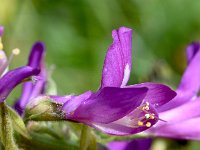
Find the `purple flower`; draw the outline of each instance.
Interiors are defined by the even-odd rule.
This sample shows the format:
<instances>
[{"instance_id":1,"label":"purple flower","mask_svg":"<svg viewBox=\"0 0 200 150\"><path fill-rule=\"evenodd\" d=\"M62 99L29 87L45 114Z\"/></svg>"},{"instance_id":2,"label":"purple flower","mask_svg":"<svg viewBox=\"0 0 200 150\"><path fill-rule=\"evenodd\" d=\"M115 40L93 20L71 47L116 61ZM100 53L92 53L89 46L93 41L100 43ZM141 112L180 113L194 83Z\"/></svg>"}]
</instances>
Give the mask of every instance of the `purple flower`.
<instances>
[{"instance_id":1,"label":"purple flower","mask_svg":"<svg viewBox=\"0 0 200 150\"><path fill-rule=\"evenodd\" d=\"M18 55L19 53L19 49L15 49L13 50L11 55L9 59L7 60L6 56L3 50L3 45L1 39L2 34L3 36L3 32L4 30L2 26L0 26L0 103L4 102L5 101L7 97L14 88L23 81L30 77L38 74L39 73L39 69L35 67L29 66L24 66L10 71L6 72L6 68L7 68L14 55Z\"/></svg>"},{"instance_id":2,"label":"purple flower","mask_svg":"<svg viewBox=\"0 0 200 150\"><path fill-rule=\"evenodd\" d=\"M199 112L200 104L200 97L198 97L198 94L200 86L200 43L195 42L193 43L187 47L187 59L188 65L183 75L180 83L176 91L177 92L177 96L167 104L162 106L158 108L159 117L167 122L158 122L154 127L147 131L149 133L158 136L174 138L181 139L188 139L199 140L200 138L200 126L199 128L200 120L200 110Z\"/></svg>"},{"instance_id":3,"label":"purple flower","mask_svg":"<svg viewBox=\"0 0 200 150\"><path fill-rule=\"evenodd\" d=\"M24 83L23 86L22 93L20 99L17 101L16 102L14 106L16 111L20 114L22 115L28 102L33 98L40 95L40 94L44 94L45 86L47 78L47 75L44 63L45 51L45 47L43 43L41 42L36 42L33 46L30 53L29 58L29 60L27 66L40 69L40 74L36 77L39 77L32 80L36 80L36 82L30 81Z\"/></svg>"},{"instance_id":4,"label":"purple flower","mask_svg":"<svg viewBox=\"0 0 200 150\"><path fill-rule=\"evenodd\" d=\"M153 140L149 138L147 139L140 139L129 141L116 141L108 143L107 147L108 149L109 150L134 150L132 149L137 150L150 150L151 145L152 141Z\"/></svg>"},{"instance_id":5,"label":"purple flower","mask_svg":"<svg viewBox=\"0 0 200 150\"><path fill-rule=\"evenodd\" d=\"M64 113L64 120L70 120L80 122L88 125L98 129L106 133L116 135L125 135L134 134L143 131L147 129L153 125L158 121L157 107L158 107L170 101L177 94L166 86L161 84L149 83L138 84L129 86L126 85L129 79L131 68L131 64L132 34L132 30L128 28L122 27L117 30L113 30L112 34L113 38L113 43L108 49L105 60L103 69L102 78L100 89L96 92L88 91L82 94L77 96L73 95L61 96L49 96L54 101L62 105L62 110ZM28 107L33 109L37 103L33 100ZM44 99L47 97L45 95Z\"/></svg>"}]
</instances>

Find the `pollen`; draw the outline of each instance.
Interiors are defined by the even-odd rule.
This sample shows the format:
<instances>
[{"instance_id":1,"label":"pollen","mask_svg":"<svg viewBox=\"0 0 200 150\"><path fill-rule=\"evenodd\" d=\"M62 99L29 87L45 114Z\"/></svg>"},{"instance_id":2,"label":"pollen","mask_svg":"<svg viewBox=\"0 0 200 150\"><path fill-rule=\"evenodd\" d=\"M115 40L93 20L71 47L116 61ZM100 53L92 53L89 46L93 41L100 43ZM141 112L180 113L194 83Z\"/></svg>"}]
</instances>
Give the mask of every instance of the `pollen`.
<instances>
[{"instance_id":1,"label":"pollen","mask_svg":"<svg viewBox=\"0 0 200 150\"><path fill-rule=\"evenodd\" d=\"M146 125L146 127L151 127L151 123L149 122L147 122Z\"/></svg>"},{"instance_id":2,"label":"pollen","mask_svg":"<svg viewBox=\"0 0 200 150\"><path fill-rule=\"evenodd\" d=\"M145 114L145 118L148 119L152 116L149 114Z\"/></svg>"},{"instance_id":3,"label":"pollen","mask_svg":"<svg viewBox=\"0 0 200 150\"><path fill-rule=\"evenodd\" d=\"M143 122L142 121L138 121L138 126L143 126Z\"/></svg>"},{"instance_id":4,"label":"pollen","mask_svg":"<svg viewBox=\"0 0 200 150\"><path fill-rule=\"evenodd\" d=\"M12 53L15 55L19 55L20 51L20 49L16 48L12 50Z\"/></svg>"},{"instance_id":5,"label":"pollen","mask_svg":"<svg viewBox=\"0 0 200 150\"><path fill-rule=\"evenodd\" d=\"M155 115L153 114L151 114L150 117L150 119L155 119Z\"/></svg>"},{"instance_id":6,"label":"pollen","mask_svg":"<svg viewBox=\"0 0 200 150\"><path fill-rule=\"evenodd\" d=\"M149 110L149 106L147 105L143 107L142 106L142 110L147 110L148 111Z\"/></svg>"}]
</instances>

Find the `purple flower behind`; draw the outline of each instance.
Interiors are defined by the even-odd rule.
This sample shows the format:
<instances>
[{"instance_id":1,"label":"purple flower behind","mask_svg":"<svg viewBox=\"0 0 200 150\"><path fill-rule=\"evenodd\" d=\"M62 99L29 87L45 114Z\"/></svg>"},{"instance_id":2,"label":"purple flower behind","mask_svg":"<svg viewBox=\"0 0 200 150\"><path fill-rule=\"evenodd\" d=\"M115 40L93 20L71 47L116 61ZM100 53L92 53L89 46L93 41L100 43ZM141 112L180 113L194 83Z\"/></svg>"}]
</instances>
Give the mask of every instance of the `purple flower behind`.
<instances>
[{"instance_id":1,"label":"purple flower behind","mask_svg":"<svg viewBox=\"0 0 200 150\"><path fill-rule=\"evenodd\" d=\"M159 107L158 112L161 119L166 120L166 122L158 122L154 127L149 130L147 130L147 134L148 133L158 136L174 138L179 139L188 139L199 140L200 138L200 129L199 125L200 121L200 110L199 112L200 104L200 97L198 97L198 94L200 86L200 43L194 42L188 46L186 50L187 54L187 59L188 65L183 75L180 83L177 89L177 96L167 104L165 106Z\"/></svg>"},{"instance_id":2,"label":"purple flower behind","mask_svg":"<svg viewBox=\"0 0 200 150\"><path fill-rule=\"evenodd\" d=\"M20 67L10 71L6 72L6 70L8 66L14 55L18 55L19 54L19 50L18 49L14 49L9 59L7 60L6 56L3 50L2 51L3 47L1 36L3 35L4 29L1 25L0 28L0 77L0 103L4 102L12 90L19 84L23 81L32 76L37 75L40 71L39 69L31 66L26 66Z\"/></svg>"},{"instance_id":3,"label":"purple flower behind","mask_svg":"<svg viewBox=\"0 0 200 150\"><path fill-rule=\"evenodd\" d=\"M107 146L108 150L150 150L151 145L152 141L153 140L149 138L147 139L140 139L129 141L115 141L108 143L109 144Z\"/></svg>"},{"instance_id":4,"label":"purple flower behind","mask_svg":"<svg viewBox=\"0 0 200 150\"><path fill-rule=\"evenodd\" d=\"M134 134L145 130L149 128L155 124L158 120L157 108L163 105L168 102L175 97L176 93L166 86L161 84L151 83L146 83L128 86L126 86L127 82L128 82L131 70L131 64L132 34L132 30L126 27L122 27L117 30L113 30L112 34L113 38L113 43L108 49L104 63L102 75L102 79L100 88L97 92L93 92L89 91L77 96L73 95L63 96L49 96L49 98L53 101L61 105L62 105L62 110L65 114L65 120L71 120L83 123L98 129L106 133L116 135L125 135ZM35 104L34 100L28 104L28 108L34 108L36 104ZM43 96L45 100L48 97L48 96Z\"/></svg>"},{"instance_id":5,"label":"purple flower behind","mask_svg":"<svg viewBox=\"0 0 200 150\"><path fill-rule=\"evenodd\" d=\"M36 78L36 83L35 83L32 81L25 82L23 85L22 93L20 99L16 101L15 105L14 106L15 110L21 115L22 115L28 102L33 98L40 95L40 94L44 94L45 84L47 79L47 75L44 63L45 51L45 47L43 43L41 42L36 42L33 46L30 53L29 58L29 60L27 66L40 69L40 74L38 75L39 79ZM35 80L34 78L33 80Z\"/></svg>"}]
</instances>

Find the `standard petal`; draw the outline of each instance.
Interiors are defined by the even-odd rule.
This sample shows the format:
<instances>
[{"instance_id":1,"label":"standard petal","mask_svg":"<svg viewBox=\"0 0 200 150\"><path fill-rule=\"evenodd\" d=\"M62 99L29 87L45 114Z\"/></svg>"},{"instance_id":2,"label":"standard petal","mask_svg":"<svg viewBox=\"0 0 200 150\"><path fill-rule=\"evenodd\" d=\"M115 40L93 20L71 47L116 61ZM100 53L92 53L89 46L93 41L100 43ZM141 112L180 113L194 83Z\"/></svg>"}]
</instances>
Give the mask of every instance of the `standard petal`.
<instances>
[{"instance_id":1,"label":"standard petal","mask_svg":"<svg viewBox=\"0 0 200 150\"><path fill-rule=\"evenodd\" d=\"M108 123L119 119L123 117L140 105L144 98L146 94L147 90L147 88L120 88L110 87L106 87L95 93L93 94L88 98L84 100L75 100L72 99L73 102L76 103L76 101L80 104L77 108L77 109L67 114L66 115L66 119L69 119L86 123L94 122L103 123ZM64 106L64 111L67 111L72 106L67 103Z\"/></svg>"},{"instance_id":2,"label":"standard petal","mask_svg":"<svg viewBox=\"0 0 200 150\"><path fill-rule=\"evenodd\" d=\"M156 129L151 128L150 133L156 136L166 137L178 139L198 140L200 140L200 125L199 127L200 121L200 117L196 118L195 118L179 122L163 126L162 126L158 128L154 128Z\"/></svg>"},{"instance_id":3,"label":"standard petal","mask_svg":"<svg viewBox=\"0 0 200 150\"><path fill-rule=\"evenodd\" d=\"M122 27L117 30L113 30L112 35L113 39L113 43L112 44L108 49L104 63L104 65L102 75L101 88L106 87L118 87L125 86L127 83L129 79L131 68L131 59L132 39L132 30L128 28Z\"/></svg>"},{"instance_id":4,"label":"standard petal","mask_svg":"<svg viewBox=\"0 0 200 150\"><path fill-rule=\"evenodd\" d=\"M41 64L42 62L43 64L43 61L45 53L45 47L44 43L40 42L36 42L33 46L29 56L28 66L30 66L34 68L39 68Z\"/></svg>"},{"instance_id":5,"label":"standard petal","mask_svg":"<svg viewBox=\"0 0 200 150\"><path fill-rule=\"evenodd\" d=\"M146 139L138 139L130 141L116 141L108 143L107 148L108 146L108 150L133 150L131 149L138 150L150 150L151 145L152 141L152 139L148 138Z\"/></svg>"},{"instance_id":6,"label":"standard petal","mask_svg":"<svg viewBox=\"0 0 200 150\"><path fill-rule=\"evenodd\" d=\"M190 62L196 54L200 49L200 43L198 42L192 42L187 48L186 50L188 65Z\"/></svg>"},{"instance_id":7,"label":"standard petal","mask_svg":"<svg viewBox=\"0 0 200 150\"><path fill-rule=\"evenodd\" d=\"M39 70L28 66L23 66L25 67L21 67L10 71L3 76L0 80L0 102L3 102L6 98L16 85L17 85L25 79L30 77L34 75L37 75L39 72Z\"/></svg>"},{"instance_id":8,"label":"standard petal","mask_svg":"<svg viewBox=\"0 0 200 150\"><path fill-rule=\"evenodd\" d=\"M139 87L147 87L148 89L148 91L145 98L145 101L149 102L153 105L154 105L155 108L157 108L167 103L171 100L176 96L176 92L175 92L167 86L162 84L154 83L147 82L147 83L136 84L134 85L127 86L124 88Z\"/></svg>"}]
</instances>

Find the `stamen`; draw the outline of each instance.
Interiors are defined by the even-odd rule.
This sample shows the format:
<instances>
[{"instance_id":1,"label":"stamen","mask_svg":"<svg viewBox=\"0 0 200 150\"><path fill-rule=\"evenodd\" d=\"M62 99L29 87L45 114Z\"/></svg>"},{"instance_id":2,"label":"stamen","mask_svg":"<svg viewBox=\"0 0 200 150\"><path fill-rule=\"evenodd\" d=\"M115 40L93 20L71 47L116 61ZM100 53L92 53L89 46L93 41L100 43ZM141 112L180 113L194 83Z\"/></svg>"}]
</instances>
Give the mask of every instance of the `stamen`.
<instances>
[{"instance_id":1,"label":"stamen","mask_svg":"<svg viewBox=\"0 0 200 150\"><path fill-rule=\"evenodd\" d=\"M150 105L149 102L145 102L145 106L142 107L143 112L144 111L147 110L148 111L150 109L149 106Z\"/></svg>"},{"instance_id":2,"label":"stamen","mask_svg":"<svg viewBox=\"0 0 200 150\"><path fill-rule=\"evenodd\" d=\"M12 50L12 53L15 55L19 55L20 53L20 49L16 48Z\"/></svg>"},{"instance_id":3,"label":"stamen","mask_svg":"<svg viewBox=\"0 0 200 150\"><path fill-rule=\"evenodd\" d=\"M146 125L146 127L151 127L151 123L149 122L147 122Z\"/></svg>"},{"instance_id":4,"label":"stamen","mask_svg":"<svg viewBox=\"0 0 200 150\"><path fill-rule=\"evenodd\" d=\"M168 121L158 118L158 120L165 122L166 122Z\"/></svg>"},{"instance_id":5,"label":"stamen","mask_svg":"<svg viewBox=\"0 0 200 150\"><path fill-rule=\"evenodd\" d=\"M14 56L19 55L20 51L18 48L16 48L12 50L12 54L10 56L8 60L5 64L1 66L0 72L0 76L1 76L9 65L13 59ZM0 57L1 57L1 56L0 55Z\"/></svg>"},{"instance_id":6,"label":"stamen","mask_svg":"<svg viewBox=\"0 0 200 150\"><path fill-rule=\"evenodd\" d=\"M161 120L153 113L152 112L151 107L149 102L144 102L143 104L138 107L137 108L134 112L133 111L129 117L129 120L127 122L127 126L134 127L134 128L143 127L147 127L147 128L151 127L153 122L152 121L152 120L157 119Z\"/></svg>"},{"instance_id":7,"label":"stamen","mask_svg":"<svg viewBox=\"0 0 200 150\"><path fill-rule=\"evenodd\" d=\"M13 59L14 56L19 55L20 51L18 48L16 48L12 50L12 54L11 54L7 63L7 65L9 65Z\"/></svg>"},{"instance_id":8,"label":"stamen","mask_svg":"<svg viewBox=\"0 0 200 150\"><path fill-rule=\"evenodd\" d=\"M150 119L155 119L155 114L151 114L150 117Z\"/></svg>"},{"instance_id":9,"label":"stamen","mask_svg":"<svg viewBox=\"0 0 200 150\"><path fill-rule=\"evenodd\" d=\"M150 114L145 114L146 119L148 119L152 116Z\"/></svg>"},{"instance_id":10,"label":"stamen","mask_svg":"<svg viewBox=\"0 0 200 150\"><path fill-rule=\"evenodd\" d=\"M143 122L142 121L138 121L138 126L143 126Z\"/></svg>"},{"instance_id":11,"label":"stamen","mask_svg":"<svg viewBox=\"0 0 200 150\"><path fill-rule=\"evenodd\" d=\"M150 105L149 102L146 102L146 105L149 106Z\"/></svg>"},{"instance_id":12,"label":"stamen","mask_svg":"<svg viewBox=\"0 0 200 150\"><path fill-rule=\"evenodd\" d=\"M149 110L149 106L145 105L147 106L142 107L142 110Z\"/></svg>"}]
</instances>

